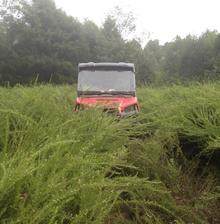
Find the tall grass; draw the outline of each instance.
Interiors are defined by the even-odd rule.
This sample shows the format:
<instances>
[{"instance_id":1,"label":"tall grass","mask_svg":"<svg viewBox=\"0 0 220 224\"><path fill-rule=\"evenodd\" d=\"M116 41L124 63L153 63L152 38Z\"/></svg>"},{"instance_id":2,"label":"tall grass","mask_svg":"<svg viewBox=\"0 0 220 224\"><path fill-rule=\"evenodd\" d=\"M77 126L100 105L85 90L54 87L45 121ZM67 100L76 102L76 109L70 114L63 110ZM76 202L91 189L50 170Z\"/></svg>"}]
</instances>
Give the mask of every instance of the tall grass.
<instances>
[{"instance_id":1,"label":"tall grass","mask_svg":"<svg viewBox=\"0 0 220 224\"><path fill-rule=\"evenodd\" d=\"M68 86L55 87L50 85L28 87L0 88L0 223L64 223L208 223L216 223L220 222L219 189L220 112L220 100L219 82L214 84L194 85L186 87L176 86L159 88L143 87L138 90L138 95L140 99L141 111L138 117L128 118L119 120L115 117L104 114L98 109L85 110L79 113L73 112L75 93L74 87Z\"/></svg>"}]
</instances>

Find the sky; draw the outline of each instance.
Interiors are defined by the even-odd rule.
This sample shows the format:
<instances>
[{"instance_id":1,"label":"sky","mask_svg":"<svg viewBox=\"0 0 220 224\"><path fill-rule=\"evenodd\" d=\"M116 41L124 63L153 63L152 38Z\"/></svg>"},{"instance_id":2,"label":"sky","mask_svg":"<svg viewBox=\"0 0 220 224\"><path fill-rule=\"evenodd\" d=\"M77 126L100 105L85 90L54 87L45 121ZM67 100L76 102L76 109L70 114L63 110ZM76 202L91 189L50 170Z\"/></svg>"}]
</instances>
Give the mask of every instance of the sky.
<instances>
[{"instance_id":1,"label":"sky","mask_svg":"<svg viewBox=\"0 0 220 224\"><path fill-rule=\"evenodd\" d=\"M115 6L119 6L125 12L132 12L136 19L137 30L135 35L140 36L143 40L145 42L150 39L158 39L161 44L171 41L178 35L184 37L189 34L195 35L199 35L207 30L216 30L220 33L220 0L55 0L57 7L63 9L67 14L77 18L81 21L88 19L94 21L99 26L101 26L107 14L113 10Z\"/></svg>"}]
</instances>

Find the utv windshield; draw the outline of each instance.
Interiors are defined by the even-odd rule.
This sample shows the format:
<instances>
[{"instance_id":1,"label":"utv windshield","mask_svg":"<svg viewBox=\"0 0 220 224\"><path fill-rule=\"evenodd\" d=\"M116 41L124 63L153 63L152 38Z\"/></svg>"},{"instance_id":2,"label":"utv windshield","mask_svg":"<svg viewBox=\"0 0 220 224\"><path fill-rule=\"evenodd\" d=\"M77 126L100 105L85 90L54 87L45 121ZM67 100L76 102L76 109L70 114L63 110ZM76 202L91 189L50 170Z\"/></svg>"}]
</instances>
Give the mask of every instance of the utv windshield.
<instances>
[{"instance_id":1,"label":"utv windshield","mask_svg":"<svg viewBox=\"0 0 220 224\"><path fill-rule=\"evenodd\" d=\"M84 70L79 72L78 81L78 93L81 94L110 94L108 93L115 94L135 94L135 76L133 72L131 71L110 71L108 70L104 71L96 70L94 71Z\"/></svg>"}]
</instances>

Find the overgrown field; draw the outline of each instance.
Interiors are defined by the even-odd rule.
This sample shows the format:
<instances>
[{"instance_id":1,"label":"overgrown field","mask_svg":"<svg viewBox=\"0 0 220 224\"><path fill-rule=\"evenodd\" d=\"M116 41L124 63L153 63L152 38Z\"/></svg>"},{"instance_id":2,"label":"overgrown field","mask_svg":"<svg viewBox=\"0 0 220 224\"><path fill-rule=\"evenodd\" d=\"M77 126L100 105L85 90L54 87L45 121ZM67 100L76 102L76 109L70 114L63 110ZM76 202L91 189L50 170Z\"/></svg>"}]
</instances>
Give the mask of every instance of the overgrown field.
<instances>
[{"instance_id":1,"label":"overgrown field","mask_svg":"<svg viewBox=\"0 0 220 224\"><path fill-rule=\"evenodd\" d=\"M170 223L220 223L220 82L211 84L196 84L185 87L181 86L163 87L159 88L147 87L138 88L138 96L140 100L141 112L137 117L121 119L107 115L96 109L83 111L79 113L73 112L73 103L75 95L74 87L70 86L55 87L50 85L28 87L0 88L0 223L33 224L103 223L107 224L120 223L147 223L151 224Z\"/></svg>"}]
</instances>

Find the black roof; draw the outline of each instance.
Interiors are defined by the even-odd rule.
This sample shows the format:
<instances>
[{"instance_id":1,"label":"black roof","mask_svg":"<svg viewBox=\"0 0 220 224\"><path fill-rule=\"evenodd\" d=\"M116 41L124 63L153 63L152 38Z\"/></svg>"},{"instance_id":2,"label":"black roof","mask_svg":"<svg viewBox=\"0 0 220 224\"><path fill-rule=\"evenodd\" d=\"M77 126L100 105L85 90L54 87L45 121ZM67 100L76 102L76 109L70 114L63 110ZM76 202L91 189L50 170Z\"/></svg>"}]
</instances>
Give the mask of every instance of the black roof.
<instances>
[{"instance_id":1,"label":"black roof","mask_svg":"<svg viewBox=\"0 0 220 224\"><path fill-rule=\"evenodd\" d=\"M102 63L98 63L91 62L87 63L81 63L78 65L79 71L86 70L114 70L127 71L131 71L135 72L135 67L133 63L126 63L122 62L116 63L107 63L109 62Z\"/></svg>"}]
</instances>

